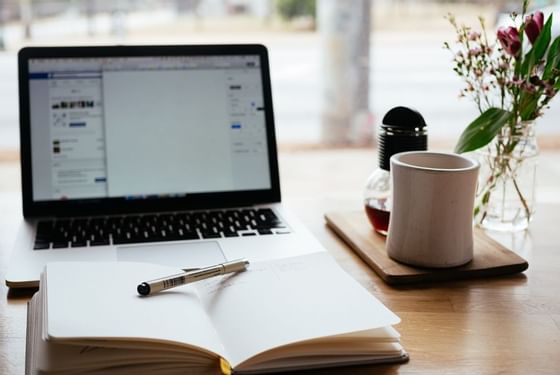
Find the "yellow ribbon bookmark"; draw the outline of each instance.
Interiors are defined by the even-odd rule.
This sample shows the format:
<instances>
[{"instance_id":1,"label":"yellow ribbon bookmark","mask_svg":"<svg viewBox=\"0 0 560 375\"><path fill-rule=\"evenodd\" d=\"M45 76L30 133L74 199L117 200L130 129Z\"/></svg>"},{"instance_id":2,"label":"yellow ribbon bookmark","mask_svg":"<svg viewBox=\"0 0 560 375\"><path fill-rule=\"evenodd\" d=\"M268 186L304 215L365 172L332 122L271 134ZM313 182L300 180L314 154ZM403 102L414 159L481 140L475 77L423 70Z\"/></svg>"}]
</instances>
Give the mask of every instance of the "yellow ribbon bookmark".
<instances>
[{"instance_id":1,"label":"yellow ribbon bookmark","mask_svg":"<svg viewBox=\"0 0 560 375\"><path fill-rule=\"evenodd\" d=\"M230 375L232 374L231 367L228 361L227 361L223 358L220 357L220 369L222 374L225 375Z\"/></svg>"}]
</instances>

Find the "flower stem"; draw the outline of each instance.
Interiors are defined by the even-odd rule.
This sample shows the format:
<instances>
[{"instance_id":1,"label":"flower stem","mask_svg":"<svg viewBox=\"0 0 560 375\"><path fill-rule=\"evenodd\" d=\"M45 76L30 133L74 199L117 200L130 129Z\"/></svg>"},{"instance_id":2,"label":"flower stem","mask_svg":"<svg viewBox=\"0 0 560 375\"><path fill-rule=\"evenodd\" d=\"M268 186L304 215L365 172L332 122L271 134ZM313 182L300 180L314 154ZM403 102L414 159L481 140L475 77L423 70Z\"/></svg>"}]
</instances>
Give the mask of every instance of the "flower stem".
<instances>
[{"instance_id":1,"label":"flower stem","mask_svg":"<svg viewBox=\"0 0 560 375\"><path fill-rule=\"evenodd\" d=\"M512 176L511 179L516 191L523 206L525 211L527 221L528 219L529 221L531 214L531 212L526 200L521 191L517 183L515 176ZM508 169L513 173L509 165L508 163Z\"/></svg>"}]
</instances>

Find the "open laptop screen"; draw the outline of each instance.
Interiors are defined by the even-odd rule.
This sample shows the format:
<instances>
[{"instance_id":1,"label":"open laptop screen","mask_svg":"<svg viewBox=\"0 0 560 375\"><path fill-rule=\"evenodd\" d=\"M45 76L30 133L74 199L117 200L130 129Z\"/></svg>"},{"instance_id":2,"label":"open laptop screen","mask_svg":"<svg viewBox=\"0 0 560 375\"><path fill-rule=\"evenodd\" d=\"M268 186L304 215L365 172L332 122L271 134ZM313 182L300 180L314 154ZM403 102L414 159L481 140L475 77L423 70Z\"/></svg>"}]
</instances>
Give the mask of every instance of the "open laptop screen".
<instances>
[{"instance_id":1,"label":"open laptop screen","mask_svg":"<svg viewBox=\"0 0 560 375\"><path fill-rule=\"evenodd\" d=\"M28 61L29 116L31 160L32 202L67 201L112 198L128 200L171 198L184 198L194 194L204 194L271 190L273 182L271 167L261 55L257 54L214 54L205 55L197 54L180 55L61 57L31 57Z\"/></svg>"}]
</instances>

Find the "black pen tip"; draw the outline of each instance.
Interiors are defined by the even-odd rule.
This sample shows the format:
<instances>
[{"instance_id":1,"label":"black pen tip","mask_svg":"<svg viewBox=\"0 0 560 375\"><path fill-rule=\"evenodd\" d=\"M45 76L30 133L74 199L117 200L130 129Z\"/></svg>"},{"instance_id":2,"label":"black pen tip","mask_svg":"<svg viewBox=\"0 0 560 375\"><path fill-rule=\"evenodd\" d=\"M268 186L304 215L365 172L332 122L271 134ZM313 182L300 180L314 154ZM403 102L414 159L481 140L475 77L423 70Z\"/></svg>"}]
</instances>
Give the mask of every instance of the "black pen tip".
<instances>
[{"instance_id":1,"label":"black pen tip","mask_svg":"<svg viewBox=\"0 0 560 375\"><path fill-rule=\"evenodd\" d=\"M137 286L137 291L139 294L143 296L151 294L150 293L150 286L145 281Z\"/></svg>"}]
</instances>

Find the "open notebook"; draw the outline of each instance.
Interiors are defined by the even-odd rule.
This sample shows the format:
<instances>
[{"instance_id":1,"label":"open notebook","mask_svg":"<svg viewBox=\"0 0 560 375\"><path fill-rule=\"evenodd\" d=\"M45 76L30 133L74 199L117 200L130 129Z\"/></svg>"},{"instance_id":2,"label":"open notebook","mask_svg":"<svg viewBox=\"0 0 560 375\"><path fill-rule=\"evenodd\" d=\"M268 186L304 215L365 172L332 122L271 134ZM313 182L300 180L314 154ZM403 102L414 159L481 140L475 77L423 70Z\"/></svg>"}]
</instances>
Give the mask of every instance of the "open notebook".
<instances>
[{"instance_id":1,"label":"open notebook","mask_svg":"<svg viewBox=\"0 0 560 375\"><path fill-rule=\"evenodd\" d=\"M111 374L167 374L236 372L243 373L292 370L319 367L407 361L407 354L400 345L398 332L391 326L399 322L399 318L343 271L327 253L316 254L252 263L247 271L206 280L176 288L147 297L137 296L136 287L139 282L176 273L175 268L143 263L49 263L41 276L41 288L29 304L26 374L48 373L67 374L81 372Z\"/></svg>"}]
</instances>

